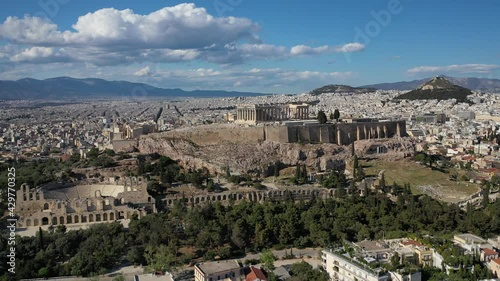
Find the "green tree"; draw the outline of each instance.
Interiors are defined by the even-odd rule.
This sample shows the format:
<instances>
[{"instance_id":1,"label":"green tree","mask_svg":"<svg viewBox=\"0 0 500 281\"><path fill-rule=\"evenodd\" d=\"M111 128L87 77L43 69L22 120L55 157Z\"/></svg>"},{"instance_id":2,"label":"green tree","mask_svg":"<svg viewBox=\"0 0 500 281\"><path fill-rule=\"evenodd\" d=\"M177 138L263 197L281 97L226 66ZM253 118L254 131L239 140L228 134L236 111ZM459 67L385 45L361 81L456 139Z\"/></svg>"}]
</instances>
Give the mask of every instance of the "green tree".
<instances>
[{"instance_id":1,"label":"green tree","mask_svg":"<svg viewBox=\"0 0 500 281\"><path fill-rule=\"evenodd\" d=\"M279 177L279 162L276 162L274 166L274 177Z\"/></svg>"},{"instance_id":2,"label":"green tree","mask_svg":"<svg viewBox=\"0 0 500 281\"><path fill-rule=\"evenodd\" d=\"M148 264L148 268L152 271L161 271L163 272L172 270L174 268L176 261L176 254L175 250L163 244L158 247L149 245L145 249L145 258Z\"/></svg>"},{"instance_id":3,"label":"green tree","mask_svg":"<svg viewBox=\"0 0 500 281\"><path fill-rule=\"evenodd\" d=\"M379 181L379 187L383 190L387 189L386 188L385 172L384 174L383 172Z\"/></svg>"},{"instance_id":4,"label":"green tree","mask_svg":"<svg viewBox=\"0 0 500 281\"><path fill-rule=\"evenodd\" d=\"M489 184L487 184L483 187L482 194L482 205L484 208L488 207L488 206L490 202L489 198L490 190Z\"/></svg>"},{"instance_id":5,"label":"green tree","mask_svg":"<svg viewBox=\"0 0 500 281\"><path fill-rule=\"evenodd\" d=\"M270 271L274 270L274 263L276 259L276 258L272 252L271 249L267 249L263 251L260 257L260 260L263 265L265 268L265 269Z\"/></svg>"},{"instance_id":6,"label":"green tree","mask_svg":"<svg viewBox=\"0 0 500 281\"><path fill-rule=\"evenodd\" d=\"M337 122L338 122L340 117L340 113L338 109L335 109L334 112L334 118L336 121Z\"/></svg>"},{"instance_id":7,"label":"green tree","mask_svg":"<svg viewBox=\"0 0 500 281\"><path fill-rule=\"evenodd\" d=\"M324 111L320 110L317 115L317 119L320 124L325 124L327 121L327 117Z\"/></svg>"},{"instance_id":8,"label":"green tree","mask_svg":"<svg viewBox=\"0 0 500 281\"><path fill-rule=\"evenodd\" d=\"M354 155L353 160L353 169L355 170L359 168L359 161L357 155Z\"/></svg>"},{"instance_id":9,"label":"green tree","mask_svg":"<svg viewBox=\"0 0 500 281\"><path fill-rule=\"evenodd\" d=\"M99 155L99 150L95 147L91 149L86 153L87 159L91 160L96 159Z\"/></svg>"}]
</instances>

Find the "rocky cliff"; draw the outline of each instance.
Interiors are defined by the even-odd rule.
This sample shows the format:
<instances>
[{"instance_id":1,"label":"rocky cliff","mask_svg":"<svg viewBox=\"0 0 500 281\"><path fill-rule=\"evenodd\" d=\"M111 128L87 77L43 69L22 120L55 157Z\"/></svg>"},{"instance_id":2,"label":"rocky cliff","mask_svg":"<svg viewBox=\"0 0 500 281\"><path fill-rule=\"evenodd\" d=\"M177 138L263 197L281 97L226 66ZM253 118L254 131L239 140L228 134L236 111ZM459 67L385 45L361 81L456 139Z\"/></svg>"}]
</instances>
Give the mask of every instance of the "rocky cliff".
<instances>
[{"instance_id":1,"label":"rocky cliff","mask_svg":"<svg viewBox=\"0 0 500 281\"><path fill-rule=\"evenodd\" d=\"M255 144L222 142L217 144L198 145L186 139L176 138L169 138L159 135L149 135L139 140L139 149L141 153L158 153L180 161L186 167L196 168L206 167L212 172L222 173L227 166L232 171L244 173L259 171L264 175L269 175L273 172L270 167L278 162L286 166L293 166L298 163L303 164L316 171L344 167L346 159L350 158L351 151L349 146L341 146L334 144L314 144L282 143L267 141L263 141ZM395 139L377 140L377 145L386 147L385 157L389 156L400 159L414 149L408 141L400 141ZM356 150L361 155L369 153L370 147L369 142L360 142L360 148Z\"/></svg>"}]
</instances>

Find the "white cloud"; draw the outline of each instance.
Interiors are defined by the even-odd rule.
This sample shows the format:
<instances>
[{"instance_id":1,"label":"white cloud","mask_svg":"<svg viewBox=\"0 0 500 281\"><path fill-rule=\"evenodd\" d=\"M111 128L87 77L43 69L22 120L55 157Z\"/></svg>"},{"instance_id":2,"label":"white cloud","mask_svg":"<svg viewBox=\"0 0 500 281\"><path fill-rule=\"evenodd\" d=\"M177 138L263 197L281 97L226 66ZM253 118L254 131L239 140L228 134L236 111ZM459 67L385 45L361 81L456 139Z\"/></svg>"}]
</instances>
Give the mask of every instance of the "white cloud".
<instances>
[{"instance_id":1,"label":"white cloud","mask_svg":"<svg viewBox=\"0 0 500 281\"><path fill-rule=\"evenodd\" d=\"M153 74L153 73L150 68L151 67L147 66L139 70L134 73L135 76L141 76L141 77L145 76L149 76Z\"/></svg>"},{"instance_id":2,"label":"white cloud","mask_svg":"<svg viewBox=\"0 0 500 281\"><path fill-rule=\"evenodd\" d=\"M363 50L365 47L365 45L355 42L357 43L349 43L342 46L335 47L335 51L337 52L344 53L357 52Z\"/></svg>"},{"instance_id":3,"label":"white cloud","mask_svg":"<svg viewBox=\"0 0 500 281\"><path fill-rule=\"evenodd\" d=\"M354 73L350 72L332 72L304 71L290 70L278 68L255 68L248 70L237 68L224 68L220 70L215 70L210 68L186 69L165 70L157 69L154 77L145 77L139 81L159 86L188 88L203 85L203 89L223 89L232 90L236 87L240 90L249 90L265 92L271 87L276 87L276 85L286 85L281 88L289 90L292 87L296 93L299 89L308 90L325 84L340 83L348 80L354 77Z\"/></svg>"},{"instance_id":4,"label":"white cloud","mask_svg":"<svg viewBox=\"0 0 500 281\"><path fill-rule=\"evenodd\" d=\"M11 67L1 64L0 71L0 79L16 80L22 77L31 77L41 79L57 76L68 76L78 78L98 77L109 80L124 80L143 83L165 88L181 88L186 90L203 89L211 90L219 89L223 90L252 91L266 93L295 93L307 91L328 84L352 84L357 77L355 73L348 71L327 72L278 68L259 68L247 69L239 66L223 67L198 67L194 66L189 68L173 67L167 64L134 64L120 67L112 66L104 66L89 64L85 67L79 66L81 63L54 63L52 64L26 64L22 67Z\"/></svg>"},{"instance_id":5,"label":"white cloud","mask_svg":"<svg viewBox=\"0 0 500 281\"><path fill-rule=\"evenodd\" d=\"M80 16L69 30L61 30L59 26L45 19L27 15L22 18L8 17L0 26L0 39L11 45L29 49L8 51L12 62L22 63L79 62L101 66L150 62L157 63L161 62L176 63L194 61L201 61L219 64L236 64L258 60L283 60L296 56L316 55L326 53L355 52L362 50L364 45L357 43L351 43L340 46L327 46L314 47L300 45L290 48L261 42L258 35L260 26L248 18L226 17L214 17L205 10L190 3L185 3L174 6L166 7L145 15L139 14L130 9L120 10L109 8L102 9ZM7 57L0 52L0 59Z\"/></svg>"},{"instance_id":6,"label":"white cloud","mask_svg":"<svg viewBox=\"0 0 500 281\"><path fill-rule=\"evenodd\" d=\"M494 70L500 68L500 65L486 64L463 64L459 65L437 66L421 66L412 68L406 71L411 74L433 74L462 73L460 74L474 73L479 74L490 73Z\"/></svg>"},{"instance_id":7,"label":"white cloud","mask_svg":"<svg viewBox=\"0 0 500 281\"><path fill-rule=\"evenodd\" d=\"M366 47L362 44L358 43L350 43L340 46L330 46L324 45L316 48L304 45L298 45L291 48L290 53L293 56L308 55L312 55L328 53L338 53L357 52L362 50Z\"/></svg>"},{"instance_id":8,"label":"white cloud","mask_svg":"<svg viewBox=\"0 0 500 281\"><path fill-rule=\"evenodd\" d=\"M119 10L112 8L101 9L79 17L76 23L72 26L75 31L59 31L57 25L40 18L28 16L22 18L8 17L4 23L0 25L0 37L17 43L44 46L74 46L78 44L97 47L113 47L118 49L137 48L160 48L177 49L200 48L208 46L215 43L224 44L244 39L252 40L257 38L258 25L248 19L231 17L217 18L212 16L203 8L199 8L192 4L180 4L175 6L163 8L147 15L136 14L131 9Z\"/></svg>"}]
</instances>

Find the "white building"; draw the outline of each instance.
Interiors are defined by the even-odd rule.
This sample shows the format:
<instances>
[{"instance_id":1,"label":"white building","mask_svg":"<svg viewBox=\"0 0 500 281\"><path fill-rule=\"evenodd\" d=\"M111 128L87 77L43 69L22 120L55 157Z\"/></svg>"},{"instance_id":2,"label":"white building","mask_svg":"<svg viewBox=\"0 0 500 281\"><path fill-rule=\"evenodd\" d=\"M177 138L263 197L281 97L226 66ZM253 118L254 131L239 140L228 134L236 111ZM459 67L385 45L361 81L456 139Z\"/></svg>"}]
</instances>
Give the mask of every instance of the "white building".
<instances>
[{"instance_id":1,"label":"white building","mask_svg":"<svg viewBox=\"0 0 500 281\"><path fill-rule=\"evenodd\" d=\"M244 275L242 273L242 269L240 265L237 261L233 260L224 260L226 261L221 261L201 263L195 265L195 281L216 281L220 280L227 281L239 281L244 279Z\"/></svg>"},{"instance_id":2,"label":"white building","mask_svg":"<svg viewBox=\"0 0 500 281\"><path fill-rule=\"evenodd\" d=\"M350 258L347 254L338 254L331 250L324 249L322 253L322 261L323 267L326 271L331 279L335 281L390 281L390 276L387 272L383 272L380 270L376 270L371 268L367 265L362 264L361 262Z\"/></svg>"}]
</instances>

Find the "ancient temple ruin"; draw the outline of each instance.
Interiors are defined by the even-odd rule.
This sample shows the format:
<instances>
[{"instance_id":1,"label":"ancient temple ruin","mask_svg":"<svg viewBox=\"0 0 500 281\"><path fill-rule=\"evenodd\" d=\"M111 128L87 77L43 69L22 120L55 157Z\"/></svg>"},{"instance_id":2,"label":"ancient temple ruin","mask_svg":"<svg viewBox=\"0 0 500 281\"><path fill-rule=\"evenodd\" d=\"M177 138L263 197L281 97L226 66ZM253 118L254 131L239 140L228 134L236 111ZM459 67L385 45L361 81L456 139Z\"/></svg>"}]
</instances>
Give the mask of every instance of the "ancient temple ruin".
<instances>
[{"instance_id":1,"label":"ancient temple ruin","mask_svg":"<svg viewBox=\"0 0 500 281\"><path fill-rule=\"evenodd\" d=\"M17 192L16 205L18 218L18 227L23 228L53 225L86 224L100 222L109 222L129 219L135 215L140 218L149 213L156 212L155 200L147 193L146 186L142 178L125 178L118 182L112 180L99 184L79 185L71 187L53 190L30 188L27 184L23 184Z\"/></svg>"},{"instance_id":2,"label":"ancient temple ruin","mask_svg":"<svg viewBox=\"0 0 500 281\"><path fill-rule=\"evenodd\" d=\"M309 118L309 104L296 104L274 105L267 105L249 104L244 105L238 105L236 117L235 122L239 124L249 124L254 125L258 123L279 121L294 120L304 120Z\"/></svg>"}]
</instances>

